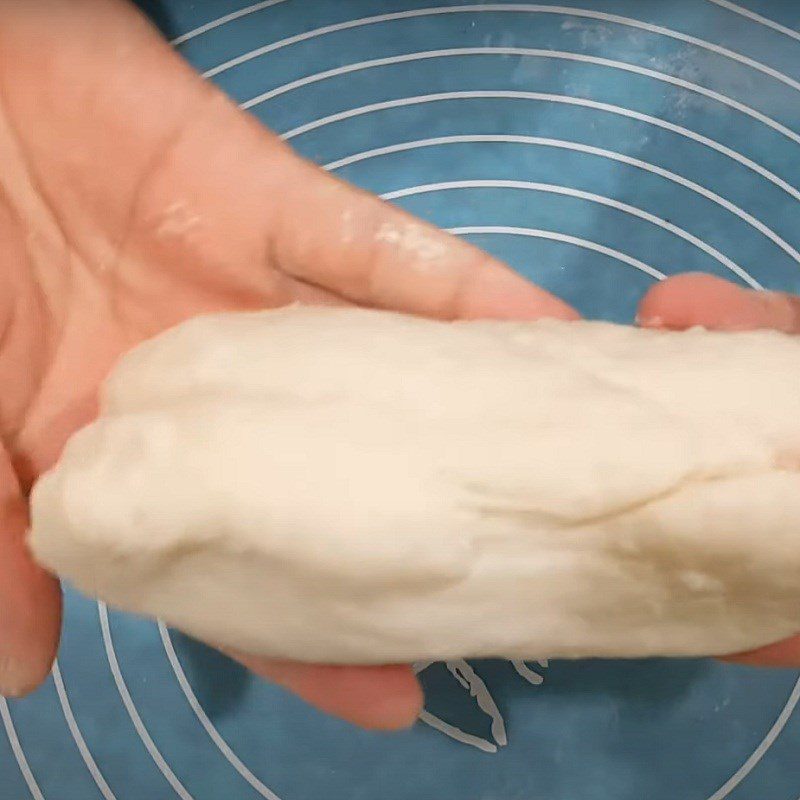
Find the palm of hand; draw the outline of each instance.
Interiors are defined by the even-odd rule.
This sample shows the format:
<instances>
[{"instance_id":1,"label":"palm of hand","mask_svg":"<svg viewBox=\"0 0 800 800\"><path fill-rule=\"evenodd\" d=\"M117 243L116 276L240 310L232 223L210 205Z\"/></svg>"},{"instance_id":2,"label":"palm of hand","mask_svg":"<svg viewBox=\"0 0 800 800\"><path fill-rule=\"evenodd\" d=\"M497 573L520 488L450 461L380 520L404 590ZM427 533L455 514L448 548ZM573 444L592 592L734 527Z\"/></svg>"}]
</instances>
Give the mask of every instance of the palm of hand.
<instances>
[{"instance_id":1,"label":"palm of hand","mask_svg":"<svg viewBox=\"0 0 800 800\"><path fill-rule=\"evenodd\" d=\"M0 11L0 143L4 172L0 180L0 386L0 500L0 690L21 694L43 678L54 654L60 629L60 595L56 582L31 564L22 542L27 522L25 494L39 473L51 465L69 435L94 416L97 388L115 359L135 343L197 313L276 306L295 301L357 303L443 317L505 316L509 317L572 316L567 306L516 277L488 257L327 176L301 160L191 71L136 14L117 0L100 0L80 6L14 7ZM242 656L240 660L326 709L366 725L392 727L410 722L418 710L421 693L408 667L364 669L266 663ZM669 308L688 291L679 287L652 302L653 315L669 321Z\"/></svg>"}]
</instances>

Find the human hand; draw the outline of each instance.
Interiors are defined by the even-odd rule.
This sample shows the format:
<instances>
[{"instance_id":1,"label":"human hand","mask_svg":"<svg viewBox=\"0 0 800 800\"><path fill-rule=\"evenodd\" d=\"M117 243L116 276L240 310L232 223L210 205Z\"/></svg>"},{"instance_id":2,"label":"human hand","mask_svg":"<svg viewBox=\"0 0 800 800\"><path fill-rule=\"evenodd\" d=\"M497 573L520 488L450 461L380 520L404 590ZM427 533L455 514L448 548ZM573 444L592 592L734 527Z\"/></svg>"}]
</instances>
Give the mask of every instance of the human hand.
<instances>
[{"instance_id":1,"label":"human hand","mask_svg":"<svg viewBox=\"0 0 800 800\"><path fill-rule=\"evenodd\" d=\"M23 541L28 522L27 495L38 475L53 464L69 435L94 417L97 388L118 356L143 339L199 313L263 308L295 302L360 304L445 318L573 316L572 310L477 250L329 176L300 158L189 68L138 13L121 0L56 0L0 5L0 455L0 692L23 695L45 678L56 650L60 631L61 598L57 582L32 563ZM389 729L410 724L418 714L422 694L409 666L359 668L271 663L241 655L240 661L323 709L366 726Z\"/></svg>"},{"instance_id":2,"label":"human hand","mask_svg":"<svg viewBox=\"0 0 800 800\"><path fill-rule=\"evenodd\" d=\"M700 326L715 330L732 330L773 329L792 334L800 334L800 297L781 293L755 292L709 275L687 274L670 279L654 287L642 301L637 318L642 326L680 330ZM747 653L734 656L727 660L756 665L782 667L800 667L800 636Z\"/></svg>"}]
</instances>

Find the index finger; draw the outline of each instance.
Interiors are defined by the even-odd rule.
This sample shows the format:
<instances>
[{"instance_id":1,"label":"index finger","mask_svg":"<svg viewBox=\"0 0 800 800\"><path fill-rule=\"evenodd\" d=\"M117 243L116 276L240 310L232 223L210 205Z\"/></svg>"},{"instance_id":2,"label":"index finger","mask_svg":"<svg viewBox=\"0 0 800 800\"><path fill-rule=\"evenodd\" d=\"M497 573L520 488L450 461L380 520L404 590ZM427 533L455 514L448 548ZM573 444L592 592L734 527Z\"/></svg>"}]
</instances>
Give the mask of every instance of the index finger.
<instances>
[{"instance_id":1,"label":"index finger","mask_svg":"<svg viewBox=\"0 0 800 800\"><path fill-rule=\"evenodd\" d=\"M543 316L572 319L578 316L569 306L477 248L377 198L335 178L293 154L289 169L292 174L284 183L287 187L275 212L271 253L279 269L295 278L314 284L324 283L324 287L355 303L445 319L492 318L529 319Z\"/></svg>"}]
</instances>

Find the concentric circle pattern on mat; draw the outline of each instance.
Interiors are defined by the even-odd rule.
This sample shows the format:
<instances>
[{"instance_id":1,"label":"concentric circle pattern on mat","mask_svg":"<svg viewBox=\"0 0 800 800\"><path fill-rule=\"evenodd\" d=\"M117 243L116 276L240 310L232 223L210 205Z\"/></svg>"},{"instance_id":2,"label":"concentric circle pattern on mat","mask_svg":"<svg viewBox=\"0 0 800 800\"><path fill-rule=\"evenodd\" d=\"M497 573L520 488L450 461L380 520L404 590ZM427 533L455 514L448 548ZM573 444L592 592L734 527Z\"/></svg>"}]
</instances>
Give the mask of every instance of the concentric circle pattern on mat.
<instances>
[{"instance_id":1,"label":"concentric circle pattern on mat","mask_svg":"<svg viewBox=\"0 0 800 800\"><path fill-rule=\"evenodd\" d=\"M340 175L484 247L593 317L630 322L641 293L665 275L701 269L753 286L800 291L800 5L792 0L749 0L746 7L722 0L576 0L576 5L390 2L371 0L269 0L248 6L243 0L164 0L162 14L178 47L197 67L307 156ZM216 653L160 626L119 615L69 592L63 649L49 684L27 701L0 702L0 799L139 800L147 799L422 800L798 800L800 796L800 684L796 673L759 671L704 661L418 664L428 691L427 723L399 735L373 735L314 713L297 700L254 679Z\"/></svg>"}]
</instances>

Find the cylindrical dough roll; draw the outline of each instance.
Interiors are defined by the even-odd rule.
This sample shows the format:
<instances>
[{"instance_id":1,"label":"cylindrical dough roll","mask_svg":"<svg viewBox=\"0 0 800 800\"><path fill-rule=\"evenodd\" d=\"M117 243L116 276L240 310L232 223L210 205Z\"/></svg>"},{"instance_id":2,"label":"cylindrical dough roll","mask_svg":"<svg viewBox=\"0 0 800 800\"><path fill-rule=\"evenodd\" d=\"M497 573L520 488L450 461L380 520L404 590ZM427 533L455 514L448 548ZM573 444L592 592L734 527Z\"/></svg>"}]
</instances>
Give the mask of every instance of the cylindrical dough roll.
<instances>
[{"instance_id":1,"label":"cylindrical dough roll","mask_svg":"<svg viewBox=\"0 0 800 800\"><path fill-rule=\"evenodd\" d=\"M81 589L120 608L154 616L212 643L267 656L334 663L381 663L486 655L516 658L722 654L750 648L800 632L800 340L776 333L653 332L601 323L436 322L376 311L292 308L278 311L197 318L145 344L123 359L105 387L102 416L70 441L58 466L35 486L30 542L37 559Z\"/></svg>"}]
</instances>

